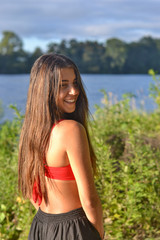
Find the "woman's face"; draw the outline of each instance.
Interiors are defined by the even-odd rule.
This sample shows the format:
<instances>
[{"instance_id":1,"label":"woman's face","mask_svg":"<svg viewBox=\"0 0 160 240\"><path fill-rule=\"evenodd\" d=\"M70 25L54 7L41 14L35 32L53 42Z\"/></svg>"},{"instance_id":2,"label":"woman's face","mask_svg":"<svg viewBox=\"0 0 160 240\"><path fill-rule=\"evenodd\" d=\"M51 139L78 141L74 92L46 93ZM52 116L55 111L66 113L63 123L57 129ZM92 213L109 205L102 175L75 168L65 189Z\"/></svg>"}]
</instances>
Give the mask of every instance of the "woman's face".
<instances>
[{"instance_id":1,"label":"woman's face","mask_svg":"<svg viewBox=\"0 0 160 240\"><path fill-rule=\"evenodd\" d=\"M58 107L62 113L71 113L75 111L76 106L76 102L78 98L79 94L79 90L77 81L74 69L70 68L62 68L60 71L60 87L58 99Z\"/></svg>"}]
</instances>

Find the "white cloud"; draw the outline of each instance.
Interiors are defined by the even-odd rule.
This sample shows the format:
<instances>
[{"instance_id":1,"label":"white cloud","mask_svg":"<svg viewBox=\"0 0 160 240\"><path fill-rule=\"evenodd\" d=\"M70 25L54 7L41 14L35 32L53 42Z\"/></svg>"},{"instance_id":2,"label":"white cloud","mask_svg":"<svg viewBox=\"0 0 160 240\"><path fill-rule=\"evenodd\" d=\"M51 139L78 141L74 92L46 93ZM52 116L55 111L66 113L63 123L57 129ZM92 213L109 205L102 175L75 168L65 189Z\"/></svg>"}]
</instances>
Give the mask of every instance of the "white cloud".
<instances>
[{"instance_id":1,"label":"white cloud","mask_svg":"<svg viewBox=\"0 0 160 240\"><path fill-rule=\"evenodd\" d=\"M86 39L105 40L112 37L116 37L128 41L137 40L144 35L150 35L160 37L160 16L159 12L160 6L160 0L94 0L90 1L84 0L24 0L16 0L12 1L6 0L1 2L0 15L0 33L5 30L11 30L18 34L24 41L33 46L37 40L37 45L43 45L51 41L74 38L84 40Z\"/></svg>"}]
</instances>

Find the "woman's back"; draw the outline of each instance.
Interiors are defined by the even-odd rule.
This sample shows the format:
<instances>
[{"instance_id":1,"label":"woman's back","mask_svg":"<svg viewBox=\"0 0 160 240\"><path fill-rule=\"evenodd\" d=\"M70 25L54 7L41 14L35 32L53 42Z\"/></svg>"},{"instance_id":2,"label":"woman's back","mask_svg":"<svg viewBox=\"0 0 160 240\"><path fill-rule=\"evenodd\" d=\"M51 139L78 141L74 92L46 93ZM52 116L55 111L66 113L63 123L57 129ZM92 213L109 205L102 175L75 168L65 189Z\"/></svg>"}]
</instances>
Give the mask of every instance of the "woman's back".
<instances>
[{"instance_id":1,"label":"woman's back","mask_svg":"<svg viewBox=\"0 0 160 240\"><path fill-rule=\"evenodd\" d=\"M64 120L64 121L57 124L53 127L51 134L49 143L49 147L46 153L46 160L47 166L52 174L52 178L54 178L54 173L55 171L58 179L51 179L51 178L46 176L47 189L48 195L48 202L47 206L43 198L42 200L41 207L41 208L44 212L55 213L57 214L63 212L67 212L77 208L81 207L81 203L79 197L76 180L60 180L65 179L65 175L66 171L70 166L69 158L68 157L66 147L66 137L64 134L68 125L73 125L78 124L74 121L70 120ZM59 178L59 172L60 174L61 170L63 170L63 174L61 174Z\"/></svg>"}]
</instances>

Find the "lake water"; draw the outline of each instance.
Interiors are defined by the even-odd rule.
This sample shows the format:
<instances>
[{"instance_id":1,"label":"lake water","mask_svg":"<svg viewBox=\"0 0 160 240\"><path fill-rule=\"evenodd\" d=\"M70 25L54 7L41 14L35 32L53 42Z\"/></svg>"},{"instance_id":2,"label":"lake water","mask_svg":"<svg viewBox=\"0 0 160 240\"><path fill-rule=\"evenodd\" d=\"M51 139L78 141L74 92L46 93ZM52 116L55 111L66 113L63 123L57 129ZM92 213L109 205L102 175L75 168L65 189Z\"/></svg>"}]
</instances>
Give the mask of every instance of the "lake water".
<instances>
[{"instance_id":1,"label":"lake water","mask_svg":"<svg viewBox=\"0 0 160 240\"><path fill-rule=\"evenodd\" d=\"M149 98L149 86L152 81L153 83L152 77L148 75L119 75L97 74L82 74L82 78L86 88L86 91L89 101L90 110L93 114L95 110L94 106L95 104L102 105L103 99L103 95L99 90L103 89L108 93L112 102L121 99L123 93L132 93L135 95L136 105L138 108L143 104L144 110L151 111L156 108L156 106L152 99ZM1 123L7 119L12 120L14 116L14 111L8 107L10 104L14 104L24 113L25 109L25 105L27 96L27 92L29 84L29 74L21 74L19 75L0 75L0 100L2 101L4 112L4 116L0 120Z\"/></svg>"}]
</instances>

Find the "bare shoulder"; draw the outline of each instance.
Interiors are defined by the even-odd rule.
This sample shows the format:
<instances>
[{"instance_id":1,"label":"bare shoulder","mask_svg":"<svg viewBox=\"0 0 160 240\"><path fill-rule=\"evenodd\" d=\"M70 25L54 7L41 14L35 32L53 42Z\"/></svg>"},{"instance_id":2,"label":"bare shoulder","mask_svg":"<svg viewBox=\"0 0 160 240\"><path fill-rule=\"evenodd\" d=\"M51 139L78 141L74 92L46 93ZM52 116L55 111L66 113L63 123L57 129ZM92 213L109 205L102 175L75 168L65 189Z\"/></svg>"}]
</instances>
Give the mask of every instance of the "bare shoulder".
<instances>
[{"instance_id":1,"label":"bare shoulder","mask_svg":"<svg viewBox=\"0 0 160 240\"><path fill-rule=\"evenodd\" d=\"M58 136L62 138L61 139L67 140L68 139L82 136L86 135L86 132L84 126L80 123L74 120L64 120L60 122L55 126L54 131L54 133L60 135Z\"/></svg>"},{"instance_id":2,"label":"bare shoulder","mask_svg":"<svg viewBox=\"0 0 160 240\"><path fill-rule=\"evenodd\" d=\"M67 131L69 129L84 129L83 125L80 123L74 120L70 120L66 119L66 120L61 121L57 124L55 125L54 129L57 131Z\"/></svg>"},{"instance_id":3,"label":"bare shoulder","mask_svg":"<svg viewBox=\"0 0 160 240\"><path fill-rule=\"evenodd\" d=\"M84 129L83 125L80 123L74 120L64 120L60 122L59 125L63 130L66 130L71 129L69 130L76 129L82 129L80 130Z\"/></svg>"}]
</instances>

